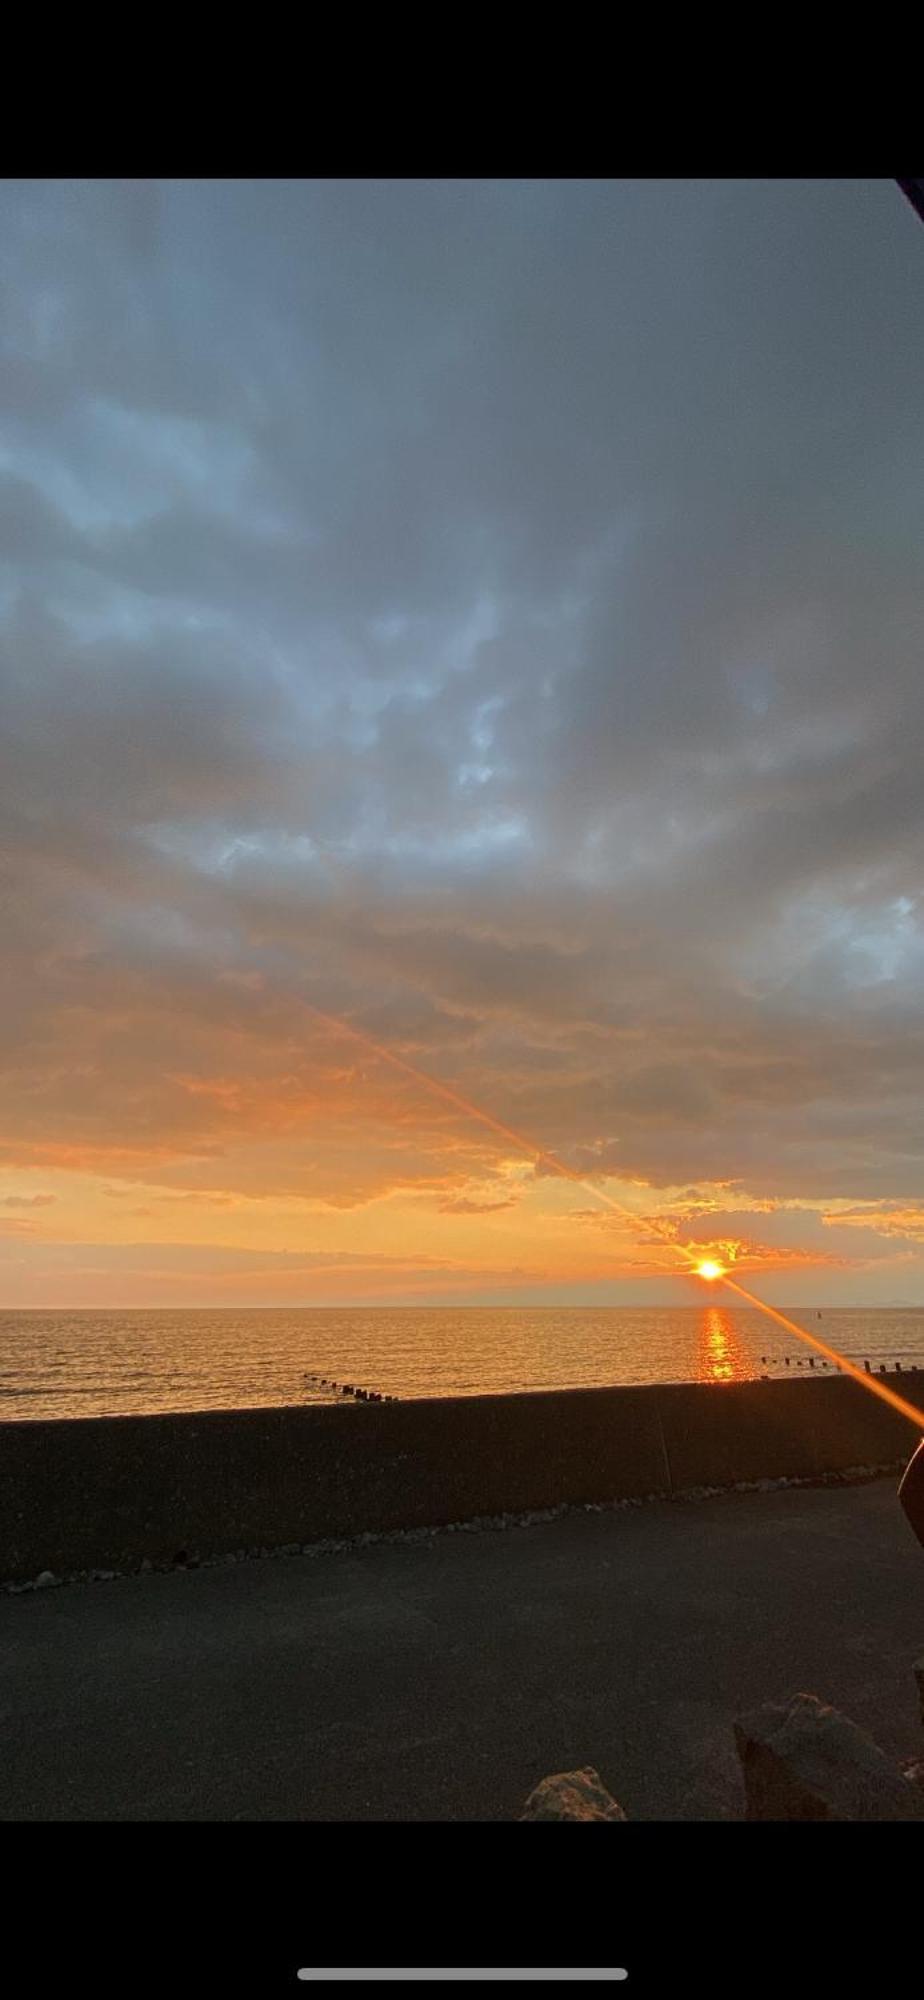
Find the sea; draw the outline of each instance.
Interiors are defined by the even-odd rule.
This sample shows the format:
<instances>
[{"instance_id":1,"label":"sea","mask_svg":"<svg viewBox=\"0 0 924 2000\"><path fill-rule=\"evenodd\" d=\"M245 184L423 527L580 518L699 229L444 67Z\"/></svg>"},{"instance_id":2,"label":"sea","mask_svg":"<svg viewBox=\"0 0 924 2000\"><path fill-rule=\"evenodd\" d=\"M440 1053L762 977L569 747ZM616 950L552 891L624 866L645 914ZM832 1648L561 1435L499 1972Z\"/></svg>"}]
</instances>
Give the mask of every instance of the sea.
<instances>
[{"instance_id":1,"label":"sea","mask_svg":"<svg viewBox=\"0 0 924 2000\"><path fill-rule=\"evenodd\" d=\"M725 1382L836 1371L836 1362L815 1352L756 1310L717 1303L686 1307L434 1308L86 1311L17 1311L0 1314L0 1421L341 1402L359 1411L368 1405L355 1391L409 1399L675 1381ZM869 1369L924 1366L924 1309L787 1308L788 1315L832 1350Z\"/></svg>"}]
</instances>

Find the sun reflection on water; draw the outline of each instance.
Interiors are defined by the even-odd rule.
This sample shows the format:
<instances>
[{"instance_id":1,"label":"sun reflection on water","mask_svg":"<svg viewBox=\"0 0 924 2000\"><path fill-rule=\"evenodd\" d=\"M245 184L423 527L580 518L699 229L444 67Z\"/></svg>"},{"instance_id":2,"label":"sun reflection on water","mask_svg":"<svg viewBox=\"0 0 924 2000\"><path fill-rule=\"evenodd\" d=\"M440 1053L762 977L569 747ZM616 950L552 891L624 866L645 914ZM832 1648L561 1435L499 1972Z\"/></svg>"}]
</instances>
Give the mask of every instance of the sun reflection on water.
<instances>
[{"instance_id":1,"label":"sun reflection on water","mask_svg":"<svg viewBox=\"0 0 924 2000\"><path fill-rule=\"evenodd\" d=\"M698 1330L697 1376L700 1380L722 1382L743 1379L754 1373L745 1346L738 1332L732 1313L717 1306L711 1306L703 1311Z\"/></svg>"}]
</instances>

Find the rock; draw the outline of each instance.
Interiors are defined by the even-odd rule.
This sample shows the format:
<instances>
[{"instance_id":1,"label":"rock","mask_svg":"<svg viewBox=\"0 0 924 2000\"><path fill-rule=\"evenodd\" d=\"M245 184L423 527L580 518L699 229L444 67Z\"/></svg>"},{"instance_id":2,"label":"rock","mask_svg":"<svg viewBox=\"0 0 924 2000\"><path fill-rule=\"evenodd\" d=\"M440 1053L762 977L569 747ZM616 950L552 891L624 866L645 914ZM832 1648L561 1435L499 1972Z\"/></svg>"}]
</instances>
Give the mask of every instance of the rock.
<instances>
[{"instance_id":1,"label":"rock","mask_svg":"<svg viewBox=\"0 0 924 2000\"><path fill-rule=\"evenodd\" d=\"M924 1654L914 1664L914 1672L917 1683L922 1723L924 1723Z\"/></svg>"},{"instance_id":2,"label":"rock","mask_svg":"<svg viewBox=\"0 0 924 2000\"><path fill-rule=\"evenodd\" d=\"M41 1572L35 1579L35 1588L40 1589L56 1585L57 1579L54 1573L46 1569Z\"/></svg>"},{"instance_id":3,"label":"rock","mask_svg":"<svg viewBox=\"0 0 924 2000\"><path fill-rule=\"evenodd\" d=\"M626 1821L626 1815L604 1786L598 1773L592 1766L547 1777L531 1793L520 1817L521 1821Z\"/></svg>"},{"instance_id":4,"label":"rock","mask_svg":"<svg viewBox=\"0 0 924 2000\"><path fill-rule=\"evenodd\" d=\"M747 1820L775 1820L898 1821L924 1818L924 1798L919 1788L897 1769L862 1729L813 1695L797 1694L784 1702L767 1703L734 1724L734 1735L744 1779Z\"/></svg>"}]
</instances>

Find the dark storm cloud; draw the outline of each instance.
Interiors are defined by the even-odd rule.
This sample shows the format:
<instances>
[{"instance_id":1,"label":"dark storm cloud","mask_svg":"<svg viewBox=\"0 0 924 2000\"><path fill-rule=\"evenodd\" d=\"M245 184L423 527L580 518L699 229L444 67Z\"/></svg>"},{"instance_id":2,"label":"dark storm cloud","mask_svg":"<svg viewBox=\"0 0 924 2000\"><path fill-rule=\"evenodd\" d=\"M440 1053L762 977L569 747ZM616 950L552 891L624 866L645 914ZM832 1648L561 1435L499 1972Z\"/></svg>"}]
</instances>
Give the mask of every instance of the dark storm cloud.
<instances>
[{"instance_id":1,"label":"dark storm cloud","mask_svg":"<svg viewBox=\"0 0 924 2000\"><path fill-rule=\"evenodd\" d=\"M920 1188L924 1114L919 883L924 862L924 602L919 527L924 499L924 239L891 183L798 183L7 183L3 191L0 514L1 815L9 878L3 1023L6 1143L33 1158L52 1140L96 1157L219 1155L321 1092L329 1111L311 1146L333 1145L338 1057L309 1029L304 999L350 1017L582 1166L668 1184L724 1178L752 1194L909 1198ZM395 1163L380 1153L369 1182L385 1185Z\"/></svg>"}]
</instances>

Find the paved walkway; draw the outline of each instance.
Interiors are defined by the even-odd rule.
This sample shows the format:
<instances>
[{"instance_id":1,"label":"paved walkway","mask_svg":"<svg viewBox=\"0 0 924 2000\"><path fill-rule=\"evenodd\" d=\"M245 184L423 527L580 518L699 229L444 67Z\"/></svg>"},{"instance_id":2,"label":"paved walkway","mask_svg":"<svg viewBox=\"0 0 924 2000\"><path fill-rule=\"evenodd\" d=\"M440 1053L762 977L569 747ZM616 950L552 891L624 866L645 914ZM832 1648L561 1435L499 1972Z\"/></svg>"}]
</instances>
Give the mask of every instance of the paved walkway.
<instances>
[{"instance_id":1,"label":"paved walkway","mask_svg":"<svg viewBox=\"0 0 924 2000\"><path fill-rule=\"evenodd\" d=\"M891 1479L859 1487L790 1490L570 1516L525 1528L440 1535L429 1540L66 1587L0 1599L0 1817L6 1820L482 1820L515 1818L534 1782L549 1772L593 1762L632 1819L724 1819L741 1808L731 1721L760 1700L806 1689L834 1702L898 1756L922 1747L912 1663L924 1650L924 1555L904 1521Z\"/></svg>"}]
</instances>

